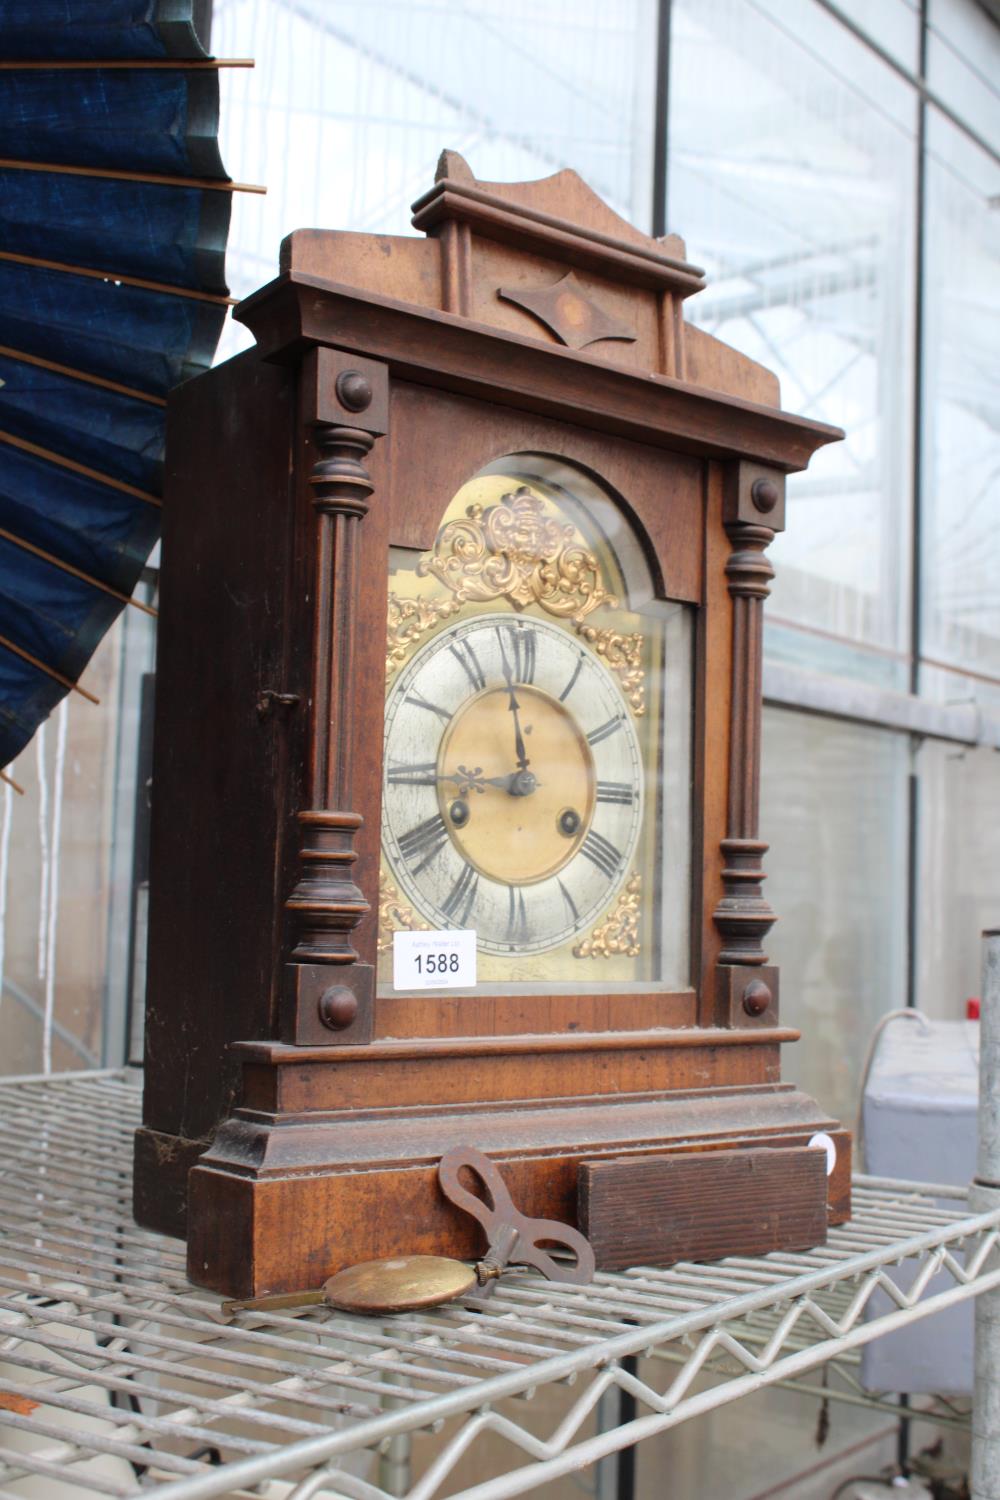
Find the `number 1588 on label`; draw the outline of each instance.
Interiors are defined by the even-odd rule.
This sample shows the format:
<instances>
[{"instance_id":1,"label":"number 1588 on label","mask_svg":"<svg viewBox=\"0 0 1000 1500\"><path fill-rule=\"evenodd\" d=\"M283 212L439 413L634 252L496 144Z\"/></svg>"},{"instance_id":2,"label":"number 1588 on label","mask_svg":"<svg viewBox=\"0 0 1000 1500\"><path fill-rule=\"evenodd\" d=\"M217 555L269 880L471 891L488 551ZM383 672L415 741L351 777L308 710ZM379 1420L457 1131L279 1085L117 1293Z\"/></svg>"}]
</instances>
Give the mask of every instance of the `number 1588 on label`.
<instances>
[{"instance_id":1,"label":"number 1588 on label","mask_svg":"<svg viewBox=\"0 0 1000 1500\"><path fill-rule=\"evenodd\" d=\"M439 931L402 931L393 934L393 988L398 989L413 989L451 987L470 987L476 985L476 937L472 930L443 930Z\"/></svg>"}]
</instances>

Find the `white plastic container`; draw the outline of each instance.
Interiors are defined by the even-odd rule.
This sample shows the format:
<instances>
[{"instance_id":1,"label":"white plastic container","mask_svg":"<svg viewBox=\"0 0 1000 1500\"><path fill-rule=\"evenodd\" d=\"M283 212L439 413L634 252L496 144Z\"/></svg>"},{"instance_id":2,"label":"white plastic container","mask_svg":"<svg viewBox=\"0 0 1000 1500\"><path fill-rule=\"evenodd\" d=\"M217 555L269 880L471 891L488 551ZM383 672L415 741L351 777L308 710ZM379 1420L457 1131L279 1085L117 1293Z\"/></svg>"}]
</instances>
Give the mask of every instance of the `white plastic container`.
<instances>
[{"instance_id":1,"label":"white plastic container","mask_svg":"<svg viewBox=\"0 0 1000 1500\"><path fill-rule=\"evenodd\" d=\"M873 1064L863 1100L866 1168L871 1175L967 1187L976 1172L979 1022L975 1021L929 1021L926 1028L897 1021L886 1028ZM862 1349L861 1379L867 1390L921 1394L971 1395L974 1305L972 1300L882 1337ZM930 1291L951 1287L951 1277L943 1274L932 1283ZM908 1269L906 1264L892 1272L898 1284L905 1287ZM890 1304L878 1293L879 1310Z\"/></svg>"}]
</instances>

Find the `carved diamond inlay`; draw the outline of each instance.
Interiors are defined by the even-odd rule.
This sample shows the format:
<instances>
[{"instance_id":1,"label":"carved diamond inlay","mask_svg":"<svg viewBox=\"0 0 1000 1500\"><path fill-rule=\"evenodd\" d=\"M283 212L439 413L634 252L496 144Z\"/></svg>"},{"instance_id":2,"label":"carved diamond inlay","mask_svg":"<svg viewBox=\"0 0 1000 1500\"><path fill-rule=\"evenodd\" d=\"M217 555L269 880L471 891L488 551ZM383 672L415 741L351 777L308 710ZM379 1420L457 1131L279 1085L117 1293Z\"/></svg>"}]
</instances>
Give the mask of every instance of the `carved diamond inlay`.
<instances>
[{"instance_id":1,"label":"carved diamond inlay","mask_svg":"<svg viewBox=\"0 0 1000 1500\"><path fill-rule=\"evenodd\" d=\"M635 341L636 335L622 322L606 313L580 284L574 272L570 271L558 282L544 287L531 289L498 288L496 296L523 309L536 318L567 346L574 349L581 349L593 343L604 340Z\"/></svg>"}]
</instances>

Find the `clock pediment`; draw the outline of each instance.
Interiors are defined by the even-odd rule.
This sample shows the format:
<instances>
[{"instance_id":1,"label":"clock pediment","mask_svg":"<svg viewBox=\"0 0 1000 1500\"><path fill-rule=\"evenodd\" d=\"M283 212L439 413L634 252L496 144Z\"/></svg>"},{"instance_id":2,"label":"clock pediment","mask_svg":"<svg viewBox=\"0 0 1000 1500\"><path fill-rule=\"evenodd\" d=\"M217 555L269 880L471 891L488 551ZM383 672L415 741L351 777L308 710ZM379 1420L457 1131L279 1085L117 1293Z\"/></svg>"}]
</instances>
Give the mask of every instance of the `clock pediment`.
<instances>
[{"instance_id":1,"label":"clock pediment","mask_svg":"<svg viewBox=\"0 0 1000 1500\"><path fill-rule=\"evenodd\" d=\"M770 371L684 320L684 300L705 287L703 272L685 258L684 242L674 235L656 239L629 225L569 168L535 182L500 184L478 180L458 152L443 152L436 182L415 202L413 222L426 238L297 229L282 242L279 278L242 302L233 315L252 329L265 358L292 359L309 343L329 343L384 359L397 377L418 369L420 379L511 405L527 405L572 420L574 411L590 425L690 451L696 425L700 452L708 439L718 456L741 455L790 470L803 467L816 447L841 435L838 430L781 413L777 380ZM548 361L545 394L538 377Z\"/></svg>"},{"instance_id":2,"label":"clock pediment","mask_svg":"<svg viewBox=\"0 0 1000 1500\"><path fill-rule=\"evenodd\" d=\"M594 235L601 235L611 242L616 241L659 259L670 260L696 277L702 276L700 270L687 264L685 243L679 235L671 234L658 238L645 234L611 208L573 168L564 168L545 178L516 183L477 180L467 161L457 151L446 149L441 153L435 175L435 183L447 182L453 189L462 186L503 202L514 210L546 216L578 234L583 226ZM432 189L414 204L414 213L434 193Z\"/></svg>"}]
</instances>

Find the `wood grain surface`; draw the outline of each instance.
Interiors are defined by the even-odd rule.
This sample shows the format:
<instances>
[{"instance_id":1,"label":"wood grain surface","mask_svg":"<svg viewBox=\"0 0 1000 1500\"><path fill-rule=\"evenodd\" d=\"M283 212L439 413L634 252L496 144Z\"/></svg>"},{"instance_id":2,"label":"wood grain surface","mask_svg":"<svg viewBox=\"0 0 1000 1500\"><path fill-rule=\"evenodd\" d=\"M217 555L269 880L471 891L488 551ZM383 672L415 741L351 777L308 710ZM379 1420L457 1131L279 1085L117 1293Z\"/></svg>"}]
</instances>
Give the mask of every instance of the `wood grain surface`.
<instances>
[{"instance_id":1,"label":"wood grain surface","mask_svg":"<svg viewBox=\"0 0 1000 1500\"><path fill-rule=\"evenodd\" d=\"M822 1150L778 1147L735 1151L720 1151L580 1163L578 1186L578 1222L594 1248L598 1270L621 1270L637 1265L668 1266L680 1260L712 1260L734 1254L761 1255L776 1250L803 1250L825 1242L827 1227L826 1156Z\"/></svg>"}]
</instances>

